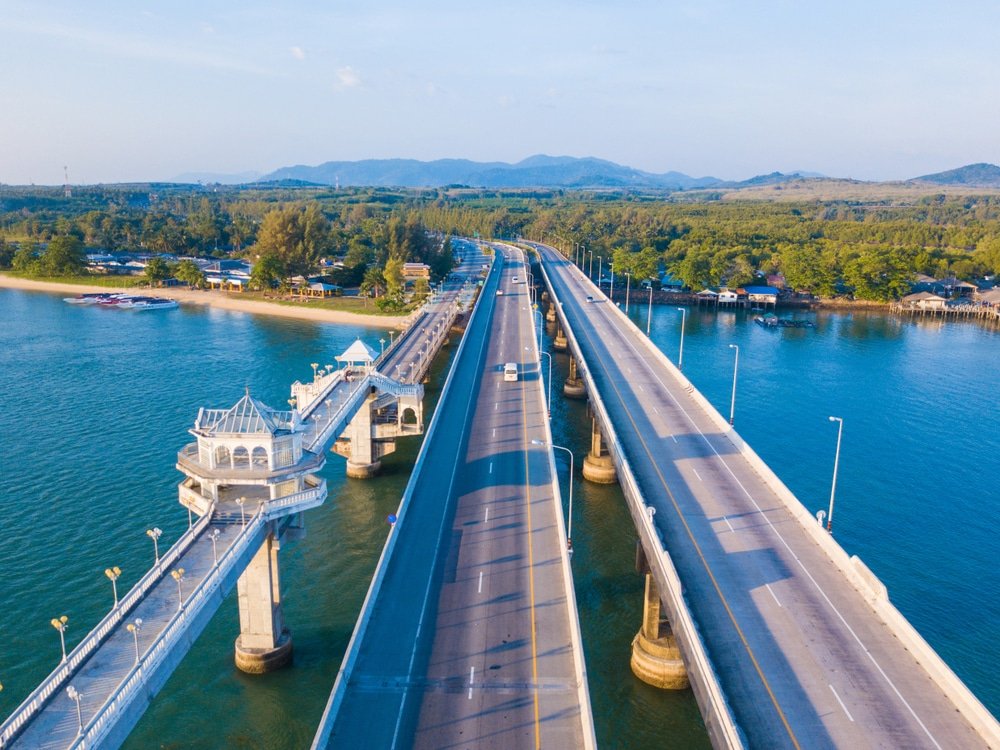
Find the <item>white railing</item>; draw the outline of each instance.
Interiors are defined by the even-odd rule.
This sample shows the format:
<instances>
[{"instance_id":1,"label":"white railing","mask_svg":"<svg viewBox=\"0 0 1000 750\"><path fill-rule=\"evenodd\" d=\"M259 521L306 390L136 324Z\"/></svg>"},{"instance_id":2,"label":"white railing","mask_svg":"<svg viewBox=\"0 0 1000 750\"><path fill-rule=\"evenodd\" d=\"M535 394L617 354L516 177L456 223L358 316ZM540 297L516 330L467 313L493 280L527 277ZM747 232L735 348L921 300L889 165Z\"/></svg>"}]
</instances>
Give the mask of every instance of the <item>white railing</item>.
<instances>
[{"instance_id":1,"label":"white railing","mask_svg":"<svg viewBox=\"0 0 1000 750\"><path fill-rule=\"evenodd\" d=\"M327 487L326 480L322 479L316 486L287 496L265 502L263 506L263 513L268 521L315 507L323 503L327 496Z\"/></svg>"},{"instance_id":2,"label":"white railing","mask_svg":"<svg viewBox=\"0 0 1000 750\"><path fill-rule=\"evenodd\" d=\"M581 371L586 383L588 396L605 429L609 452L613 457L624 494L630 499L629 508L646 550L657 552L649 557L650 563L657 573L655 577L661 588L661 597L666 595L673 619L671 625L677 638L686 646L683 650L692 685L701 687L695 693L708 704L702 708L709 735L724 747L741 749L745 746L704 641L683 596L683 587L678 574L647 509L646 503L589 368L585 367ZM583 352L566 318L543 262L540 267L573 352L582 357Z\"/></svg>"},{"instance_id":3,"label":"white railing","mask_svg":"<svg viewBox=\"0 0 1000 750\"><path fill-rule=\"evenodd\" d=\"M223 553L218 562L185 600L182 609L173 616L166 627L146 649L138 662L90 720L85 724L81 733L69 748L97 748L114 727L119 717L158 669L166 657L172 652L187 630L189 622L197 618L208 600L229 576L236 564L238 558L245 548L247 540L262 531L267 522L262 514L255 514L239 532L233 542ZM207 521L210 516L206 516L200 521Z\"/></svg>"},{"instance_id":4,"label":"white railing","mask_svg":"<svg viewBox=\"0 0 1000 750\"><path fill-rule=\"evenodd\" d=\"M297 381L291 385L291 394L296 400L296 408L302 421L307 419L318 404L323 401L336 386L345 378L344 370L335 370L328 374L318 377L309 383L302 383Z\"/></svg>"},{"instance_id":5,"label":"white railing","mask_svg":"<svg viewBox=\"0 0 1000 750\"><path fill-rule=\"evenodd\" d=\"M204 516L182 535L178 540L140 580L101 621L67 656L66 660L44 680L0 726L0 747L4 746L42 709L49 698L71 678L79 666L97 650L103 641L174 565L211 521L208 516Z\"/></svg>"}]
</instances>

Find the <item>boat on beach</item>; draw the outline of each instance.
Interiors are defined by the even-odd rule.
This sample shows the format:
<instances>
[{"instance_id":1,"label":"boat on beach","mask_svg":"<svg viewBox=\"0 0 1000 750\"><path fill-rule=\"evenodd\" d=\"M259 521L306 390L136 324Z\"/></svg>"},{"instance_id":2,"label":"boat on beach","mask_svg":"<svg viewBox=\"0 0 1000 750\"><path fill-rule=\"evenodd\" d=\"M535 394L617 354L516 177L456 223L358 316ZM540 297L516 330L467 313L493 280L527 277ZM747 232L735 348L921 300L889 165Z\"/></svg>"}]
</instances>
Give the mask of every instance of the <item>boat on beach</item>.
<instances>
[{"instance_id":1,"label":"boat on beach","mask_svg":"<svg viewBox=\"0 0 1000 750\"><path fill-rule=\"evenodd\" d=\"M89 293L63 299L69 304L88 305L98 305L104 307L112 307L124 309L145 310L157 310L172 309L178 307L178 302L174 299L133 295L125 293Z\"/></svg>"},{"instance_id":2,"label":"boat on beach","mask_svg":"<svg viewBox=\"0 0 1000 750\"><path fill-rule=\"evenodd\" d=\"M805 320L785 318L780 318L771 313L762 316L758 315L753 318L754 322L760 326L767 329L788 328L814 328L816 324L811 321Z\"/></svg>"},{"instance_id":3,"label":"boat on beach","mask_svg":"<svg viewBox=\"0 0 1000 750\"><path fill-rule=\"evenodd\" d=\"M70 304L93 305L108 299L115 295L112 293L86 293L71 297L64 298L64 301Z\"/></svg>"}]
</instances>

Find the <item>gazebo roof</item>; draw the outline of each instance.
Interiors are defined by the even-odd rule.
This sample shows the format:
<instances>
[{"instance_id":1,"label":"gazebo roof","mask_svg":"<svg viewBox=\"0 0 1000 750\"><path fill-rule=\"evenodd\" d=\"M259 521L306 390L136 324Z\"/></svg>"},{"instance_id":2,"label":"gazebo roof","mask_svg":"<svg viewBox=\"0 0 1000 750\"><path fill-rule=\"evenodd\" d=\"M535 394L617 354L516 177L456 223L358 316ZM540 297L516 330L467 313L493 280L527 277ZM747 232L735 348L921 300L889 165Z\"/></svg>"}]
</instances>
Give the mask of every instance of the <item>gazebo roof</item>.
<instances>
[{"instance_id":1,"label":"gazebo roof","mask_svg":"<svg viewBox=\"0 0 1000 750\"><path fill-rule=\"evenodd\" d=\"M201 409L195 424L195 431L199 434L207 436L220 435L274 435L280 431L288 432L294 429L294 414L289 411L276 411L250 396L248 388L246 393L231 409Z\"/></svg>"},{"instance_id":2,"label":"gazebo roof","mask_svg":"<svg viewBox=\"0 0 1000 750\"><path fill-rule=\"evenodd\" d=\"M340 355L335 358L339 362L345 362L349 364L358 363L370 364L378 356L377 352L359 339L353 343Z\"/></svg>"}]
</instances>

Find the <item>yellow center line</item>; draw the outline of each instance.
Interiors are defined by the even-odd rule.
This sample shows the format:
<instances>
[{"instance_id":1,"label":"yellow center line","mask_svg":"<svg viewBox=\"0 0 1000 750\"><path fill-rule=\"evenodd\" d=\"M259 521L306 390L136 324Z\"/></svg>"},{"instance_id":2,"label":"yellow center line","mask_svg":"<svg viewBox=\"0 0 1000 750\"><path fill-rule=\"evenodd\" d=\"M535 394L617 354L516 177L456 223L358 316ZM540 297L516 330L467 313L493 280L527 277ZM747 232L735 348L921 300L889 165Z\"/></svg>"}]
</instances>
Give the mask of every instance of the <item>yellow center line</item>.
<instances>
[{"instance_id":1,"label":"yellow center line","mask_svg":"<svg viewBox=\"0 0 1000 750\"><path fill-rule=\"evenodd\" d=\"M605 374L607 381L614 390L634 430L675 510L709 577L754 667L794 746L800 749L801 747L748 641L717 580L680 507L638 426L629 410L625 406L625 401L614 379L608 371L603 359L595 357ZM595 352L597 351L588 332L581 326L582 332Z\"/></svg>"}]
</instances>

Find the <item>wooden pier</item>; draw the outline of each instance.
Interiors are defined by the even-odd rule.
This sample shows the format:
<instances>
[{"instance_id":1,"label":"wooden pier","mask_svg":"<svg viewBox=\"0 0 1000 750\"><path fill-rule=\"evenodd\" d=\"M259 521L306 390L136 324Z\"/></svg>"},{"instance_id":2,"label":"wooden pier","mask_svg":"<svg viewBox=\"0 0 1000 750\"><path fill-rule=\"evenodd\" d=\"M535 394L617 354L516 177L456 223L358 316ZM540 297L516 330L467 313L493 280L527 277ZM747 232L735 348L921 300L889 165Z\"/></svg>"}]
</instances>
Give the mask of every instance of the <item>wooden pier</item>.
<instances>
[{"instance_id":1,"label":"wooden pier","mask_svg":"<svg viewBox=\"0 0 1000 750\"><path fill-rule=\"evenodd\" d=\"M892 314L920 317L936 317L962 319L977 319L995 325L1000 325L1000 307L972 304L951 305L938 308L922 308L915 305L907 305L900 303L895 303L890 306Z\"/></svg>"}]
</instances>

